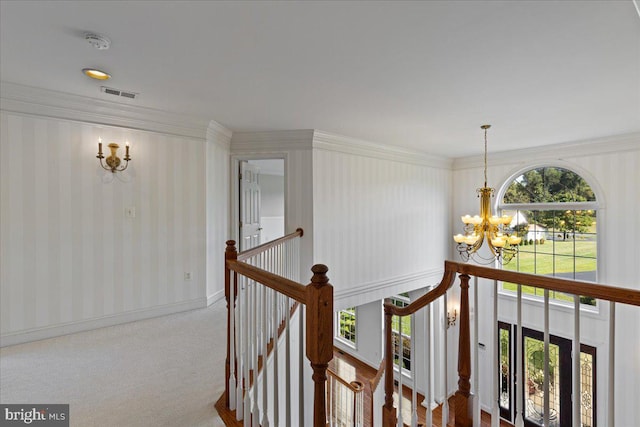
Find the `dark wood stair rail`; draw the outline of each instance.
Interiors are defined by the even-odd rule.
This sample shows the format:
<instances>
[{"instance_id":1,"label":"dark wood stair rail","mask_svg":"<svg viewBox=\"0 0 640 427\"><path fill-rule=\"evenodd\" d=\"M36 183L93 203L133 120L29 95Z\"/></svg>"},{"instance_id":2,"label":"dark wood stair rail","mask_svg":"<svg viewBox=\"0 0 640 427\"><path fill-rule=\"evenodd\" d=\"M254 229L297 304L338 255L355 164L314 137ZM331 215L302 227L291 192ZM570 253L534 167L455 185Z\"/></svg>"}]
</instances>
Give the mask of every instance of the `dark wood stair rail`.
<instances>
[{"instance_id":1,"label":"dark wood stair rail","mask_svg":"<svg viewBox=\"0 0 640 427\"><path fill-rule=\"evenodd\" d=\"M243 262L243 260L276 246L283 242L303 235L303 230L299 228L295 232L276 240L240 253L236 249L234 240L226 241L225 262L225 293L228 311L227 325L230 325L231 304L235 307L237 283L237 273L242 275L274 290L306 306L306 355L309 360L313 370L314 392L314 427L326 426L326 371L329 363L333 357L333 289L326 274L329 268L321 264L314 265L311 269L313 273L310 283L306 286ZM236 361L230 361L230 336L231 332L228 326L227 335L226 380L227 388L230 374L230 364ZM230 391L226 390L227 399ZM228 399L225 406L229 407Z\"/></svg>"},{"instance_id":2,"label":"dark wood stair rail","mask_svg":"<svg viewBox=\"0 0 640 427\"><path fill-rule=\"evenodd\" d=\"M461 288L459 331L458 372L459 377L458 388L455 394L455 427L468 427L472 425L469 409L471 362L468 288L470 276L532 286L558 292L591 297L612 302L640 306L640 291L625 288L546 276L534 275L450 261L446 261L442 280L438 286L406 307L397 307L388 299L384 302L385 324L385 402L383 408L383 426L388 427L397 425L396 410L393 406L393 361L391 324L393 315L402 316L411 315L442 296L454 284L455 276L459 272Z\"/></svg>"}]
</instances>

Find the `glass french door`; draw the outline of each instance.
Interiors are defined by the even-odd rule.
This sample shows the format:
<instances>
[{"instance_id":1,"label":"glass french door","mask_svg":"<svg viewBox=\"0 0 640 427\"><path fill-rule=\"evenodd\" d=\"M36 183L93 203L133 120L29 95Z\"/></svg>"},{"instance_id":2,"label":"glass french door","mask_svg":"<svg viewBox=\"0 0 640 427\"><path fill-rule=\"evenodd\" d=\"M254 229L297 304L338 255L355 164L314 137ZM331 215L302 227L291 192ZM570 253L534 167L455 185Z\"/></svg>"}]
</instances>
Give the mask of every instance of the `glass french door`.
<instances>
[{"instance_id":1,"label":"glass french door","mask_svg":"<svg viewBox=\"0 0 640 427\"><path fill-rule=\"evenodd\" d=\"M572 390L572 341L550 334L549 363L549 398L550 406L549 415L550 427L568 426L572 424L571 394ZM524 380L521 385L523 392L524 424L528 427L542 427L544 415L544 346L543 333L532 329L523 328L523 368ZM515 392L517 384L515 372L515 352L516 343L514 326L499 321L500 393L499 404L502 418L513 421ZM581 344L580 382L581 386L580 400L581 410L581 425L585 427L596 427L596 348Z\"/></svg>"}]
</instances>

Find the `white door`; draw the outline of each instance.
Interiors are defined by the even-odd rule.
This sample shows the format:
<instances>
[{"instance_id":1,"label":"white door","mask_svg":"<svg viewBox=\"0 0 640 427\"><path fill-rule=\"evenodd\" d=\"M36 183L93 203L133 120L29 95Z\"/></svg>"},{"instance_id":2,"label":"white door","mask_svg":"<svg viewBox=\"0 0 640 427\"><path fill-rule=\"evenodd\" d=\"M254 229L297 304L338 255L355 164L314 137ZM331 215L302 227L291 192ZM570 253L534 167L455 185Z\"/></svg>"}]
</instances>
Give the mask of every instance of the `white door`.
<instances>
[{"instance_id":1,"label":"white door","mask_svg":"<svg viewBox=\"0 0 640 427\"><path fill-rule=\"evenodd\" d=\"M240 252L254 247L260 245L260 233L262 229L260 225L260 206L261 198L259 180L259 173L260 169L256 166L250 164L246 161L240 161L240 205L239 209L240 213Z\"/></svg>"}]
</instances>

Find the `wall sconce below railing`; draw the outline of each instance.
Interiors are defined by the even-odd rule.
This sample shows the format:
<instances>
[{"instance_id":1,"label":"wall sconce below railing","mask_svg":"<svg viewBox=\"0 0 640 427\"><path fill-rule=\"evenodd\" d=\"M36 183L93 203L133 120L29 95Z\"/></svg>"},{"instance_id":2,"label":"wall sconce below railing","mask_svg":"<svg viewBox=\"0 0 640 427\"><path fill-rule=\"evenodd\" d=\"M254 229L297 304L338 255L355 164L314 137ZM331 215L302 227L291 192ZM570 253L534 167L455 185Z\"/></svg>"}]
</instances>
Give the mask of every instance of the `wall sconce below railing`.
<instances>
[{"instance_id":1,"label":"wall sconce below railing","mask_svg":"<svg viewBox=\"0 0 640 427\"><path fill-rule=\"evenodd\" d=\"M117 152L119 145L115 143L107 144L111 152L110 156L106 157L105 163L103 161L104 157L102 150L102 140L103 139L99 138L98 147L98 153L96 157L100 160L100 164L103 169L110 171L113 173L123 171L128 167L128 163L131 159L129 151L130 148L128 140L125 144L126 148L125 156L123 159L126 163L121 166L122 160L117 156Z\"/></svg>"},{"instance_id":2,"label":"wall sconce below railing","mask_svg":"<svg viewBox=\"0 0 640 427\"><path fill-rule=\"evenodd\" d=\"M455 326L457 318L457 309L453 309L453 312L449 311L447 313L447 327Z\"/></svg>"}]
</instances>

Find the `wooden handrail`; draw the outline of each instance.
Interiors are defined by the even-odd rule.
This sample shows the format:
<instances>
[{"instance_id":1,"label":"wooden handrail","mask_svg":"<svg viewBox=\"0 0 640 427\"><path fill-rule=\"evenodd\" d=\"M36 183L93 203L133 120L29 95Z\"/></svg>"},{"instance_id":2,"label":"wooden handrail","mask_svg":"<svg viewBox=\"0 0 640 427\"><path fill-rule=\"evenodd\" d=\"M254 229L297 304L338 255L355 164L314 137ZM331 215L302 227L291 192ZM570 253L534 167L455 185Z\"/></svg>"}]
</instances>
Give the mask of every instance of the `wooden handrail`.
<instances>
[{"instance_id":1,"label":"wooden handrail","mask_svg":"<svg viewBox=\"0 0 640 427\"><path fill-rule=\"evenodd\" d=\"M443 277L439 285L426 294L422 296L410 304L404 307L399 307L391 303L390 299L386 299L384 305L385 313L389 313L391 315L404 316L412 314L431 303L441 296L445 294L448 289L454 284L456 270L447 269L445 263L445 269Z\"/></svg>"},{"instance_id":2,"label":"wooden handrail","mask_svg":"<svg viewBox=\"0 0 640 427\"><path fill-rule=\"evenodd\" d=\"M460 273L484 278L528 285L549 290L577 295L586 296L613 302L626 304L640 306L640 291L626 288L547 276L543 276L497 269L450 261L445 261L445 271L454 271Z\"/></svg>"},{"instance_id":3,"label":"wooden handrail","mask_svg":"<svg viewBox=\"0 0 640 427\"><path fill-rule=\"evenodd\" d=\"M353 392L356 393L363 391L363 387L359 383L355 381L350 383L345 380L341 377L334 371L330 368L327 368L327 372L328 376L330 376L334 378L340 383L348 388ZM356 385L353 384L355 383Z\"/></svg>"},{"instance_id":4,"label":"wooden handrail","mask_svg":"<svg viewBox=\"0 0 640 427\"><path fill-rule=\"evenodd\" d=\"M370 387L373 393L375 391L379 384L384 374L385 370L385 359L383 358L378 369L374 378L370 379Z\"/></svg>"},{"instance_id":5,"label":"wooden handrail","mask_svg":"<svg viewBox=\"0 0 640 427\"><path fill-rule=\"evenodd\" d=\"M227 260L226 263L228 269L236 272L244 276L262 284L303 304L307 303L307 287L296 282L266 271L262 269L245 263L245 262L233 260Z\"/></svg>"},{"instance_id":6,"label":"wooden handrail","mask_svg":"<svg viewBox=\"0 0 640 427\"><path fill-rule=\"evenodd\" d=\"M240 262L250 258L271 248L275 247L284 242L293 239L297 237L302 237L304 233L302 228L299 228L294 232L279 238L247 250L238 253L237 258Z\"/></svg>"},{"instance_id":7,"label":"wooden handrail","mask_svg":"<svg viewBox=\"0 0 640 427\"><path fill-rule=\"evenodd\" d=\"M451 261L445 261L445 267L442 280L438 286L412 303L404 307L399 307L386 300L384 305L385 311L398 316L405 316L415 313L441 296L453 285L456 273L465 274L484 278L522 284L564 293L586 296L618 303L640 306L640 291L626 288L568 279L530 274L492 268Z\"/></svg>"}]
</instances>

